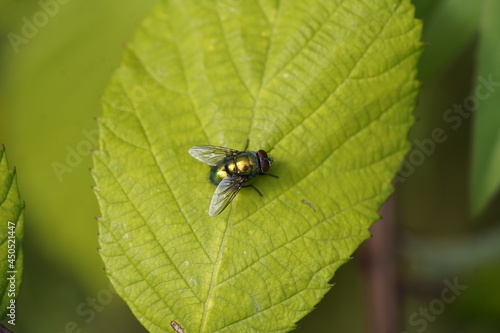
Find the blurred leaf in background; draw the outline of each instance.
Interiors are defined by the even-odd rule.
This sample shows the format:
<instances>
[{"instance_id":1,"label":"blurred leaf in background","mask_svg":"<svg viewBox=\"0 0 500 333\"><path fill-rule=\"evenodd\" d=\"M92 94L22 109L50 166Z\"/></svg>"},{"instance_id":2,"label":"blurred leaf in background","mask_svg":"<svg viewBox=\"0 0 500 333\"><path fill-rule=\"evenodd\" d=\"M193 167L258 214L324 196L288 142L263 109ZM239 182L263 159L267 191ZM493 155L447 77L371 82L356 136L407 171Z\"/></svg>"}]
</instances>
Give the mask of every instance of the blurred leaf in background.
<instances>
[{"instance_id":1,"label":"blurred leaf in background","mask_svg":"<svg viewBox=\"0 0 500 333\"><path fill-rule=\"evenodd\" d=\"M442 71L454 61L474 39L476 33L482 6L482 0L442 0L430 2L426 0L421 1L415 0L417 7L417 14L424 19L423 39L429 46L423 54L420 60L419 77L424 80L429 79L432 75L437 74Z\"/></svg>"},{"instance_id":2,"label":"blurred leaf in background","mask_svg":"<svg viewBox=\"0 0 500 333\"><path fill-rule=\"evenodd\" d=\"M93 118L100 114L99 98L120 58L123 45L154 1L48 1L7 1L2 8L2 34L1 95L3 100L0 118L0 140L9 147L11 163L17 166L19 177L24 179L18 183L30 208L27 217L30 227L26 232L27 250L25 289L26 293L21 293L20 303L26 307L17 308L19 316L31 319L19 321L22 332L62 331L68 322L74 322L86 332L95 331L104 314L97 317L100 312L113 307L97 308L93 317L84 311L89 309L88 298L96 298L101 290L108 290L108 283L102 271L103 265L97 253L97 227L94 218L98 213L96 202L91 189L92 183L90 175L90 150L97 147L97 129ZM135 328L122 318L111 331L123 325L125 331ZM50 311L38 311L50 300ZM119 298L114 294L114 306ZM19 39L11 39L15 34ZM109 309L107 315L113 315Z\"/></svg>"},{"instance_id":3,"label":"blurred leaf in background","mask_svg":"<svg viewBox=\"0 0 500 333\"><path fill-rule=\"evenodd\" d=\"M15 170L10 171L4 147L0 144L0 254L0 275L2 278L0 281L0 320L6 318L9 324L14 325L18 322L16 317L18 305L17 300L19 294L23 271L23 248L22 244L24 229L24 204L21 199L17 182Z\"/></svg>"},{"instance_id":4,"label":"blurred leaf in background","mask_svg":"<svg viewBox=\"0 0 500 333\"><path fill-rule=\"evenodd\" d=\"M473 215L478 216L494 198L498 192L500 184L500 42L499 38L500 26L500 1L492 0L484 0L479 28L480 35L479 39L476 87L470 101L477 110L474 114L472 168L472 181L471 202Z\"/></svg>"},{"instance_id":5,"label":"blurred leaf in background","mask_svg":"<svg viewBox=\"0 0 500 333\"><path fill-rule=\"evenodd\" d=\"M476 122L473 129L472 124L476 117L481 117L482 105L498 105L494 97L479 101L479 111L474 111L473 104L480 78L481 59L476 54L481 53L482 33L480 28L495 16L497 23L500 11L486 1L438 1L431 7L427 0L415 0L417 12L424 13L424 32L423 41L429 43L420 61L421 72L419 76L424 79L416 114L419 119L410 136L415 145L412 151L421 151L422 160L416 160L417 153L407 155L407 175L397 188L399 212L403 235L404 284L407 314L404 322L408 331L422 329L410 321L419 311L439 302L444 279L457 280L468 288L431 321L426 320L425 332L498 332L498 301L500 295L492 284L500 278L496 263L500 260L498 246L500 239L497 225L500 220L500 207L497 197L490 197L490 205L478 216L471 218L471 214L475 209L471 203L479 198L471 190L471 164L476 163L472 148L477 132L483 132ZM494 139L484 144L490 152L483 156L493 160L500 155L492 151ZM432 134L437 129L442 130L444 140L431 144ZM498 59L498 51L482 53L489 58L491 63ZM493 124L488 124L486 128L493 129ZM487 92L483 87L481 93Z\"/></svg>"}]
</instances>

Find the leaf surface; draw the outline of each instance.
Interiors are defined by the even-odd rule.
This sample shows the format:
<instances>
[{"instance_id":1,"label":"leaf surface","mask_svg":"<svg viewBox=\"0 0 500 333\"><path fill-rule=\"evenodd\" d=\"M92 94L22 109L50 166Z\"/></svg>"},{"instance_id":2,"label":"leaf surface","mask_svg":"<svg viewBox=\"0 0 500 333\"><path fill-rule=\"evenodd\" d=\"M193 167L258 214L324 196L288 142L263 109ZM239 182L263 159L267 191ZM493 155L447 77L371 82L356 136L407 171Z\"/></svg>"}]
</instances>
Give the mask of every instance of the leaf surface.
<instances>
[{"instance_id":1,"label":"leaf surface","mask_svg":"<svg viewBox=\"0 0 500 333\"><path fill-rule=\"evenodd\" d=\"M330 288L330 281L335 271L369 235L368 228L378 217L377 211L392 191L391 181L409 147L406 136L413 122L412 112L418 87L415 77L415 68L422 45L420 41L421 23L413 18L413 8L408 1L373 1L368 4L360 1L244 1L188 2L163 0L150 14L126 48L124 57L103 98L104 114L99 120L100 149L94 156L96 191L102 214L99 224L101 252L108 274L116 289L145 327L152 332L172 332L169 322L174 321L189 332L285 332L294 329L294 323L311 311ZM270 150L276 162L269 171L281 178L257 177L253 183L263 194L263 198L251 189L242 189L230 206L217 217L211 218L206 214L215 187L208 182L209 167L192 158L186 151L194 145L209 144L243 150L248 139L250 150Z\"/></svg>"}]
</instances>

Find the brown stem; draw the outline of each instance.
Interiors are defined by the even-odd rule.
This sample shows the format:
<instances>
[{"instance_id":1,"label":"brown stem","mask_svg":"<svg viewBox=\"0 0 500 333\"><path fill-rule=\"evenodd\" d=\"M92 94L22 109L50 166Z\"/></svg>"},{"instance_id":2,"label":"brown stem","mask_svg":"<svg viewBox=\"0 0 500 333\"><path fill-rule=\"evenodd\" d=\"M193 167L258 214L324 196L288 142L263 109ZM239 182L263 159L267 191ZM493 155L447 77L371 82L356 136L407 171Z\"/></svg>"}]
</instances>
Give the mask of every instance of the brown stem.
<instances>
[{"instance_id":1,"label":"brown stem","mask_svg":"<svg viewBox=\"0 0 500 333\"><path fill-rule=\"evenodd\" d=\"M9 329L4 326L0 324L0 333L13 333L13 332L9 330Z\"/></svg>"},{"instance_id":2,"label":"brown stem","mask_svg":"<svg viewBox=\"0 0 500 333\"><path fill-rule=\"evenodd\" d=\"M399 332L399 320L400 300L398 291L399 289L396 247L396 233L395 200L393 195L383 206L380 211L382 218L371 227L372 238L367 241L361 249L361 259L367 293L368 302L369 332L376 333L395 333Z\"/></svg>"}]
</instances>

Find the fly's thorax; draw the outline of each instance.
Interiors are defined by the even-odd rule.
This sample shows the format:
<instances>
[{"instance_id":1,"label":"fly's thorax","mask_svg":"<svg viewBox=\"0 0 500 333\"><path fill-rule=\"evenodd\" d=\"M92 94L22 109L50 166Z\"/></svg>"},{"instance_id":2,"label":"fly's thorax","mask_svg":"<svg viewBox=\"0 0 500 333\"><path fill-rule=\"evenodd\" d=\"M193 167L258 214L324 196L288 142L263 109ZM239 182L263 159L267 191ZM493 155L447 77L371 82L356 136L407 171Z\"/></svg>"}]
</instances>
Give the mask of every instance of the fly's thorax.
<instances>
[{"instance_id":1,"label":"fly's thorax","mask_svg":"<svg viewBox=\"0 0 500 333\"><path fill-rule=\"evenodd\" d=\"M260 172L258 161L256 153L252 152L245 152L236 156L233 160L234 165L232 168L234 171L231 170L228 164L228 170L237 174L242 175L252 175L256 174Z\"/></svg>"}]
</instances>

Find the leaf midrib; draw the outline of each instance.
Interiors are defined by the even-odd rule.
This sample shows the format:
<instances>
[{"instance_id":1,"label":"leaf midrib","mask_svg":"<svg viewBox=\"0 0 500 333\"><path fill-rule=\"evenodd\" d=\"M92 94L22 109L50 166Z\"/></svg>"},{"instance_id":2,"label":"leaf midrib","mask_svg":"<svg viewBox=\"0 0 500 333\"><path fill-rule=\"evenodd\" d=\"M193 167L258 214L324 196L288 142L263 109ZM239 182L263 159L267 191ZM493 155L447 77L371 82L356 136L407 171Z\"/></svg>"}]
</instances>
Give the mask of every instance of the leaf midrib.
<instances>
[{"instance_id":1,"label":"leaf midrib","mask_svg":"<svg viewBox=\"0 0 500 333\"><path fill-rule=\"evenodd\" d=\"M212 306L210 301L213 290L224 282L214 284L218 277L220 270L220 266L230 227L232 212L228 215L226 227L213 271L212 272L209 291L206 299L201 322L200 332L205 332L208 321L208 313ZM365 49L360 55L358 60L350 70L348 75L337 85L333 89L329 95L310 113L299 122L294 128L298 127L315 114L338 89L350 78L354 71L377 39L380 34L385 30L392 17L392 14L384 23L383 27L379 31L372 39ZM276 13L271 29L270 38L266 54L266 61L265 61L259 89L257 94L254 98L254 105L252 109L252 117L250 123L251 129L254 123L255 113L259 103L261 94L264 89L266 73L268 64L268 57L272 44L274 34L275 24L280 12L281 8L278 3L279 8ZM267 83L271 82L275 77L295 59L305 47L302 47L299 51L295 53L291 59L277 71L275 75L268 80ZM309 38L306 44L309 44L314 37L321 30L338 8L336 6L336 10L329 14L327 19L321 25L321 27L314 32L313 37ZM369 124L348 137L342 144L346 143L350 139L369 127ZM286 133L271 146L275 146L293 132L293 130ZM327 155L320 165L321 165L331 157L335 150L332 150L331 154ZM243 219L249 219L257 211L255 211ZM275 197L266 204L267 206L278 197ZM300 181L305 181L309 174ZM244 220L240 220L234 223L235 225ZM379 114L379 118L385 113L383 112ZM398 10L396 8L391 14ZM313 228L321 224L314 225ZM282 195L287 192L283 191ZM319 167L318 165L315 170Z\"/></svg>"},{"instance_id":2,"label":"leaf midrib","mask_svg":"<svg viewBox=\"0 0 500 333\"><path fill-rule=\"evenodd\" d=\"M229 231L231 229L230 224L232 213L231 211L226 221L226 228L221 243L211 277L209 290L205 302L200 327L200 333L206 332L208 323L208 315L212 306L211 296L215 288L219 284L215 284L216 281L220 272L220 266L222 262L223 252L226 246L226 241L228 237ZM264 62L264 66L257 95L254 99L254 105L252 109L252 117L250 121L250 126L249 133L251 130L252 124L254 123L255 111L263 89L265 74L267 70L268 59L274 35L275 23L280 14L281 8L279 1L277 2L278 9L275 14L274 19L272 22L268 20L270 27L269 42L265 53L266 57ZM221 25L221 29L224 31L219 13L216 13L217 16ZM250 91L246 83L244 84L250 94ZM228 45L224 34L223 34L225 43ZM264 14L263 9L262 12Z\"/></svg>"}]
</instances>

